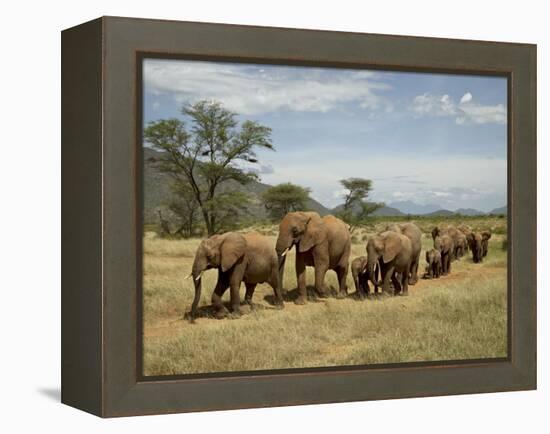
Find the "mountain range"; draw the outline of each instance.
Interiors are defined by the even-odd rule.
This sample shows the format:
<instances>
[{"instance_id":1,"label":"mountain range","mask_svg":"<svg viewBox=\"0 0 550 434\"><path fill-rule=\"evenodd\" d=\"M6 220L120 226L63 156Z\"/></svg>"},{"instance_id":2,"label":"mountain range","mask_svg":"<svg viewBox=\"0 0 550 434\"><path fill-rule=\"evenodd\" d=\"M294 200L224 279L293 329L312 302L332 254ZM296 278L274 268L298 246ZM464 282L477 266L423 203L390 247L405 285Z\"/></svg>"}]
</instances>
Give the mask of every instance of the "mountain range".
<instances>
[{"instance_id":1,"label":"mountain range","mask_svg":"<svg viewBox=\"0 0 550 434\"><path fill-rule=\"evenodd\" d=\"M160 153L145 147L143 157L144 163L144 223L154 223L158 221L157 210L168 202L173 194L170 187L171 181L169 175L158 170L152 161L159 157ZM386 217L412 215L435 216L446 216L459 215L472 216L489 214L500 215L507 213L507 206L496 208L488 213L469 208L465 209L461 208L455 211L446 210L435 204L420 205L410 201L397 201L388 204L375 211L372 215ZM251 217L262 219L268 216L261 200L261 194L272 186L260 182L252 181L244 186L234 181L228 181L223 188L245 192L250 196L250 205L247 211ZM342 205L332 208L326 207L311 197L307 204L307 209L317 212L321 215L333 214L341 209Z\"/></svg>"}]
</instances>

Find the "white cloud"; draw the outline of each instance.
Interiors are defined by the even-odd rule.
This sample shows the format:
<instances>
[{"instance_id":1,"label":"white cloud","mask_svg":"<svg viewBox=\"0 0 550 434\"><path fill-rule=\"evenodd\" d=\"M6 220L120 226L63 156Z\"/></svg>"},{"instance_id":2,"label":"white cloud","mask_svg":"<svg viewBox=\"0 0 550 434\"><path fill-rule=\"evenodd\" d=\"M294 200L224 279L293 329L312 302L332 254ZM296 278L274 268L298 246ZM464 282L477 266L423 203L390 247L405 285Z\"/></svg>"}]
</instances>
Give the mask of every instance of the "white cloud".
<instances>
[{"instance_id":1,"label":"white cloud","mask_svg":"<svg viewBox=\"0 0 550 434\"><path fill-rule=\"evenodd\" d=\"M460 101L460 103L466 103L471 101L473 97L471 93L470 92L466 92L462 97Z\"/></svg>"},{"instance_id":2,"label":"white cloud","mask_svg":"<svg viewBox=\"0 0 550 434\"><path fill-rule=\"evenodd\" d=\"M413 112L418 116L424 116L429 115L443 117L452 117L458 125L471 124L485 124L489 123L506 124L507 120L507 109L503 104L489 105L483 105L474 101L472 93L468 92L462 96L458 104L447 94L440 96L427 93L416 96L413 101L412 108Z\"/></svg>"},{"instance_id":3,"label":"white cloud","mask_svg":"<svg viewBox=\"0 0 550 434\"><path fill-rule=\"evenodd\" d=\"M343 104L353 103L364 109L371 111L378 110L391 111L391 103L379 94L391 86L379 81L376 72L366 71L340 70L337 75L329 69L289 67L270 68L262 66L229 64L206 62L147 59L144 63L144 81L149 91L156 95L165 93L173 96L179 102L192 102L202 99L220 100L227 108L245 115L254 115L279 110L303 112L325 112L336 109L341 109Z\"/></svg>"},{"instance_id":4,"label":"white cloud","mask_svg":"<svg viewBox=\"0 0 550 434\"><path fill-rule=\"evenodd\" d=\"M158 101L155 101L154 103L153 101L152 108L155 112L156 111L160 108L160 103Z\"/></svg>"}]
</instances>

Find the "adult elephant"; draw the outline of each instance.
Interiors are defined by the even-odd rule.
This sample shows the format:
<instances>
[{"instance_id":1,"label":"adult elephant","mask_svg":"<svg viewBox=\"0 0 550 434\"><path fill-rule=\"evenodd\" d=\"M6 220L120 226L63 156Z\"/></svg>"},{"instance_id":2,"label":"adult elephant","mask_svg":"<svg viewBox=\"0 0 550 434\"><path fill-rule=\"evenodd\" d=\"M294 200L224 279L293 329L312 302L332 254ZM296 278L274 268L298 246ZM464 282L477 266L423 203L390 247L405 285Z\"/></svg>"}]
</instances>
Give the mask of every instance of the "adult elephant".
<instances>
[{"instance_id":1,"label":"adult elephant","mask_svg":"<svg viewBox=\"0 0 550 434\"><path fill-rule=\"evenodd\" d=\"M266 282L270 284L274 290L276 303L280 307L284 306L278 278L278 263L277 256L270 239L255 232L244 234L233 232L229 232L221 235L214 235L207 239L202 241L196 252L191 274L195 285L195 295L191 309L191 318L195 317L201 296L202 282L202 275L206 270L214 268L218 269L218 280L212 296L212 302L218 318L225 316L226 310L222 303L222 297L229 286L230 289L230 302L233 313L237 315L240 313L240 288L241 282L245 283L246 289L245 302L251 304L254 291L257 284Z\"/></svg>"},{"instance_id":2,"label":"adult elephant","mask_svg":"<svg viewBox=\"0 0 550 434\"><path fill-rule=\"evenodd\" d=\"M405 235L392 231L385 231L368 239L366 250L367 250L367 272L372 282L375 286L379 284L374 277L374 269L377 262L380 266L381 276L382 282L381 286L384 293L390 293L390 280L393 283L395 294L408 295L409 272L412 260L412 249L411 240ZM400 273L400 282L396 273Z\"/></svg>"},{"instance_id":3,"label":"adult elephant","mask_svg":"<svg viewBox=\"0 0 550 434\"><path fill-rule=\"evenodd\" d=\"M412 248L412 257L410 269L408 273L410 285L415 285L418 280L418 270L422 245L422 233L420 229L416 224L409 222L410 223L397 224L393 224L386 227L386 230L392 231L403 234L410 239Z\"/></svg>"},{"instance_id":4,"label":"adult elephant","mask_svg":"<svg viewBox=\"0 0 550 434\"><path fill-rule=\"evenodd\" d=\"M464 235L466 239L466 244L464 248L465 253L466 252L469 250L468 235L472 232L472 228L470 226L463 224L461 224L458 228Z\"/></svg>"},{"instance_id":5,"label":"adult elephant","mask_svg":"<svg viewBox=\"0 0 550 434\"><path fill-rule=\"evenodd\" d=\"M454 249L454 244L453 240L450 236L446 234L437 235L434 240L434 248L438 250L441 255L442 271L442 275L448 275L451 271L451 265Z\"/></svg>"},{"instance_id":6,"label":"adult elephant","mask_svg":"<svg viewBox=\"0 0 550 434\"><path fill-rule=\"evenodd\" d=\"M307 300L306 281L306 266L313 266L315 270L315 287L320 296L326 296L324 281L325 275L328 270L335 270L339 283L339 297L345 297L347 293L346 281L349 265L349 259L351 248L351 241L348 226L341 220L331 215L321 217L317 212L291 212L286 214L280 223L276 249L279 261L279 283L281 293L287 251L296 245L296 273L299 295L295 302L297 304L305 304Z\"/></svg>"},{"instance_id":7,"label":"adult elephant","mask_svg":"<svg viewBox=\"0 0 550 434\"><path fill-rule=\"evenodd\" d=\"M435 243L436 236L447 235L452 238L453 244L453 249L451 259L459 259L459 257L463 255L467 241L465 236L463 232L451 225L449 225L445 228L441 228L437 226L432 230L432 237Z\"/></svg>"},{"instance_id":8,"label":"adult elephant","mask_svg":"<svg viewBox=\"0 0 550 434\"><path fill-rule=\"evenodd\" d=\"M483 238L481 234L477 232L470 232L467 237L469 247L472 253L473 263L481 263L483 256Z\"/></svg>"}]
</instances>

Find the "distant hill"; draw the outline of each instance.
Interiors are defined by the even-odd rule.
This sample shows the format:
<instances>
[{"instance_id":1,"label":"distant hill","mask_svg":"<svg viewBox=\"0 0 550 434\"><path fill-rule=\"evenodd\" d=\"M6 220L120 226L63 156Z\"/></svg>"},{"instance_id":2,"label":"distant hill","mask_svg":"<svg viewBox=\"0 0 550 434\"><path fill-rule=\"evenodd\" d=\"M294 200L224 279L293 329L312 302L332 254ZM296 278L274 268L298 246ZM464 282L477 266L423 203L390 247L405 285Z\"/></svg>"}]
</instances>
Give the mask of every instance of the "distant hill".
<instances>
[{"instance_id":1,"label":"distant hill","mask_svg":"<svg viewBox=\"0 0 550 434\"><path fill-rule=\"evenodd\" d=\"M466 216L476 216L485 215L485 213L476 209L470 208L460 208L454 211L456 212L454 213Z\"/></svg>"},{"instance_id":2,"label":"distant hill","mask_svg":"<svg viewBox=\"0 0 550 434\"><path fill-rule=\"evenodd\" d=\"M424 214L424 216L433 217L444 217L451 216L455 215L455 213L451 211L443 209L436 211L430 213Z\"/></svg>"},{"instance_id":3,"label":"distant hill","mask_svg":"<svg viewBox=\"0 0 550 434\"><path fill-rule=\"evenodd\" d=\"M395 216L401 216L406 215L399 210L398 209L386 206L383 206L375 211L370 215L377 216L388 216L386 217ZM342 204L335 207L331 210L330 211L331 214L337 214L342 211L343 207L343 204Z\"/></svg>"},{"instance_id":4,"label":"distant hill","mask_svg":"<svg viewBox=\"0 0 550 434\"><path fill-rule=\"evenodd\" d=\"M507 215L507 206L502 206L504 207L496 208L494 209L489 212L489 214L498 215Z\"/></svg>"},{"instance_id":5,"label":"distant hill","mask_svg":"<svg viewBox=\"0 0 550 434\"><path fill-rule=\"evenodd\" d=\"M380 208L371 215L376 216L389 217L398 216L402 216L407 215L398 209L393 207L387 206L383 206L385 207Z\"/></svg>"},{"instance_id":6,"label":"distant hill","mask_svg":"<svg viewBox=\"0 0 550 434\"><path fill-rule=\"evenodd\" d=\"M171 190L172 181L169 175L158 170L151 159L159 158L163 154L149 148L144 148L144 223L158 223L157 209L165 207L170 201L173 194ZM228 189L240 191L247 193L250 199L251 204L247 210L247 214L252 217L259 218L267 218L267 213L261 199L261 194L271 186L269 185L253 181L245 185L241 185L234 181L229 181L224 184L224 189ZM317 212L321 215L326 215L331 213L331 211L315 200L310 198L307 204L307 209Z\"/></svg>"},{"instance_id":7,"label":"distant hill","mask_svg":"<svg viewBox=\"0 0 550 434\"><path fill-rule=\"evenodd\" d=\"M427 214L438 211L442 209L440 206L433 204L420 205L411 201L397 201L388 204L388 207L394 208L398 210L403 214L420 215Z\"/></svg>"},{"instance_id":8,"label":"distant hill","mask_svg":"<svg viewBox=\"0 0 550 434\"><path fill-rule=\"evenodd\" d=\"M168 175L158 170L151 160L159 158L162 154L149 148L144 148L144 223L154 223L158 222L157 209L165 207L170 201L173 193L170 188L172 181ZM396 201L375 211L372 215L386 217L403 216L408 214L422 216L454 216L454 212L444 209L434 204L420 205L410 201ZM261 200L261 194L270 187L270 185L253 181L243 186L233 181L224 184L224 189L230 189L244 192L248 194L251 203L246 213L253 218L263 219L268 216ZM342 210L343 205L330 209L310 197L306 209L318 212L320 215L335 214ZM456 213L466 216L473 216L485 214L479 210L468 208L460 208ZM507 206L492 209L489 214L500 215L507 215Z\"/></svg>"}]
</instances>

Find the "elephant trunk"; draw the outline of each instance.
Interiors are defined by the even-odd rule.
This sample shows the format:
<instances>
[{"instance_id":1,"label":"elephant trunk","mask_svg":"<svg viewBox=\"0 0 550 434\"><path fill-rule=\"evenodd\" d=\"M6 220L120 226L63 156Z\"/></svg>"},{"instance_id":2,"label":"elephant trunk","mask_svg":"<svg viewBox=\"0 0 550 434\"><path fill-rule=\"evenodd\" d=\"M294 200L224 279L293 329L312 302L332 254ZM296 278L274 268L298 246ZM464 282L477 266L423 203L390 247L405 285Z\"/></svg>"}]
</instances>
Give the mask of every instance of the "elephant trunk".
<instances>
[{"instance_id":1,"label":"elephant trunk","mask_svg":"<svg viewBox=\"0 0 550 434\"><path fill-rule=\"evenodd\" d=\"M197 313L197 308L200 301L201 296L202 284L202 276L204 272L207 268L207 264L203 261L197 256L193 264L191 276L193 280L195 290L195 294L191 308L191 318L195 317Z\"/></svg>"},{"instance_id":2,"label":"elephant trunk","mask_svg":"<svg viewBox=\"0 0 550 434\"><path fill-rule=\"evenodd\" d=\"M375 266L376 260L374 259L369 258L368 260L367 267L368 278L372 283L375 287L379 286L375 276Z\"/></svg>"},{"instance_id":3,"label":"elephant trunk","mask_svg":"<svg viewBox=\"0 0 550 434\"><path fill-rule=\"evenodd\" d=\"M281 302L283 299L283 286L284 270L286 259L286 255L278 255L278 278L276 295Z\"/></svg>"},{"instance_id":4,"label":"elephant trunk","mask_svg":"<svg viewBox=\"0 0 550 434\"><path fill-rule=\"evenodd\" d=\"M202 283L201 280L201 276L200 273L197 277L193 276L195 290L195 294L191 309L191 317L194 318L196 317L198 304L200 300L201 296Z\"/></svg>"},{"instance_id":5,"label":"elephant trunk","mask_svg":"<svg viewBox=\"0 0 550 434\"><path fill-rule=\"evenodd\" d=\"M294 240L289 236L280 233L276 243L276 251L279 258L280 259L282 255L284 257L293 246L294 244Z\"/></svg>"}]
</instances>

